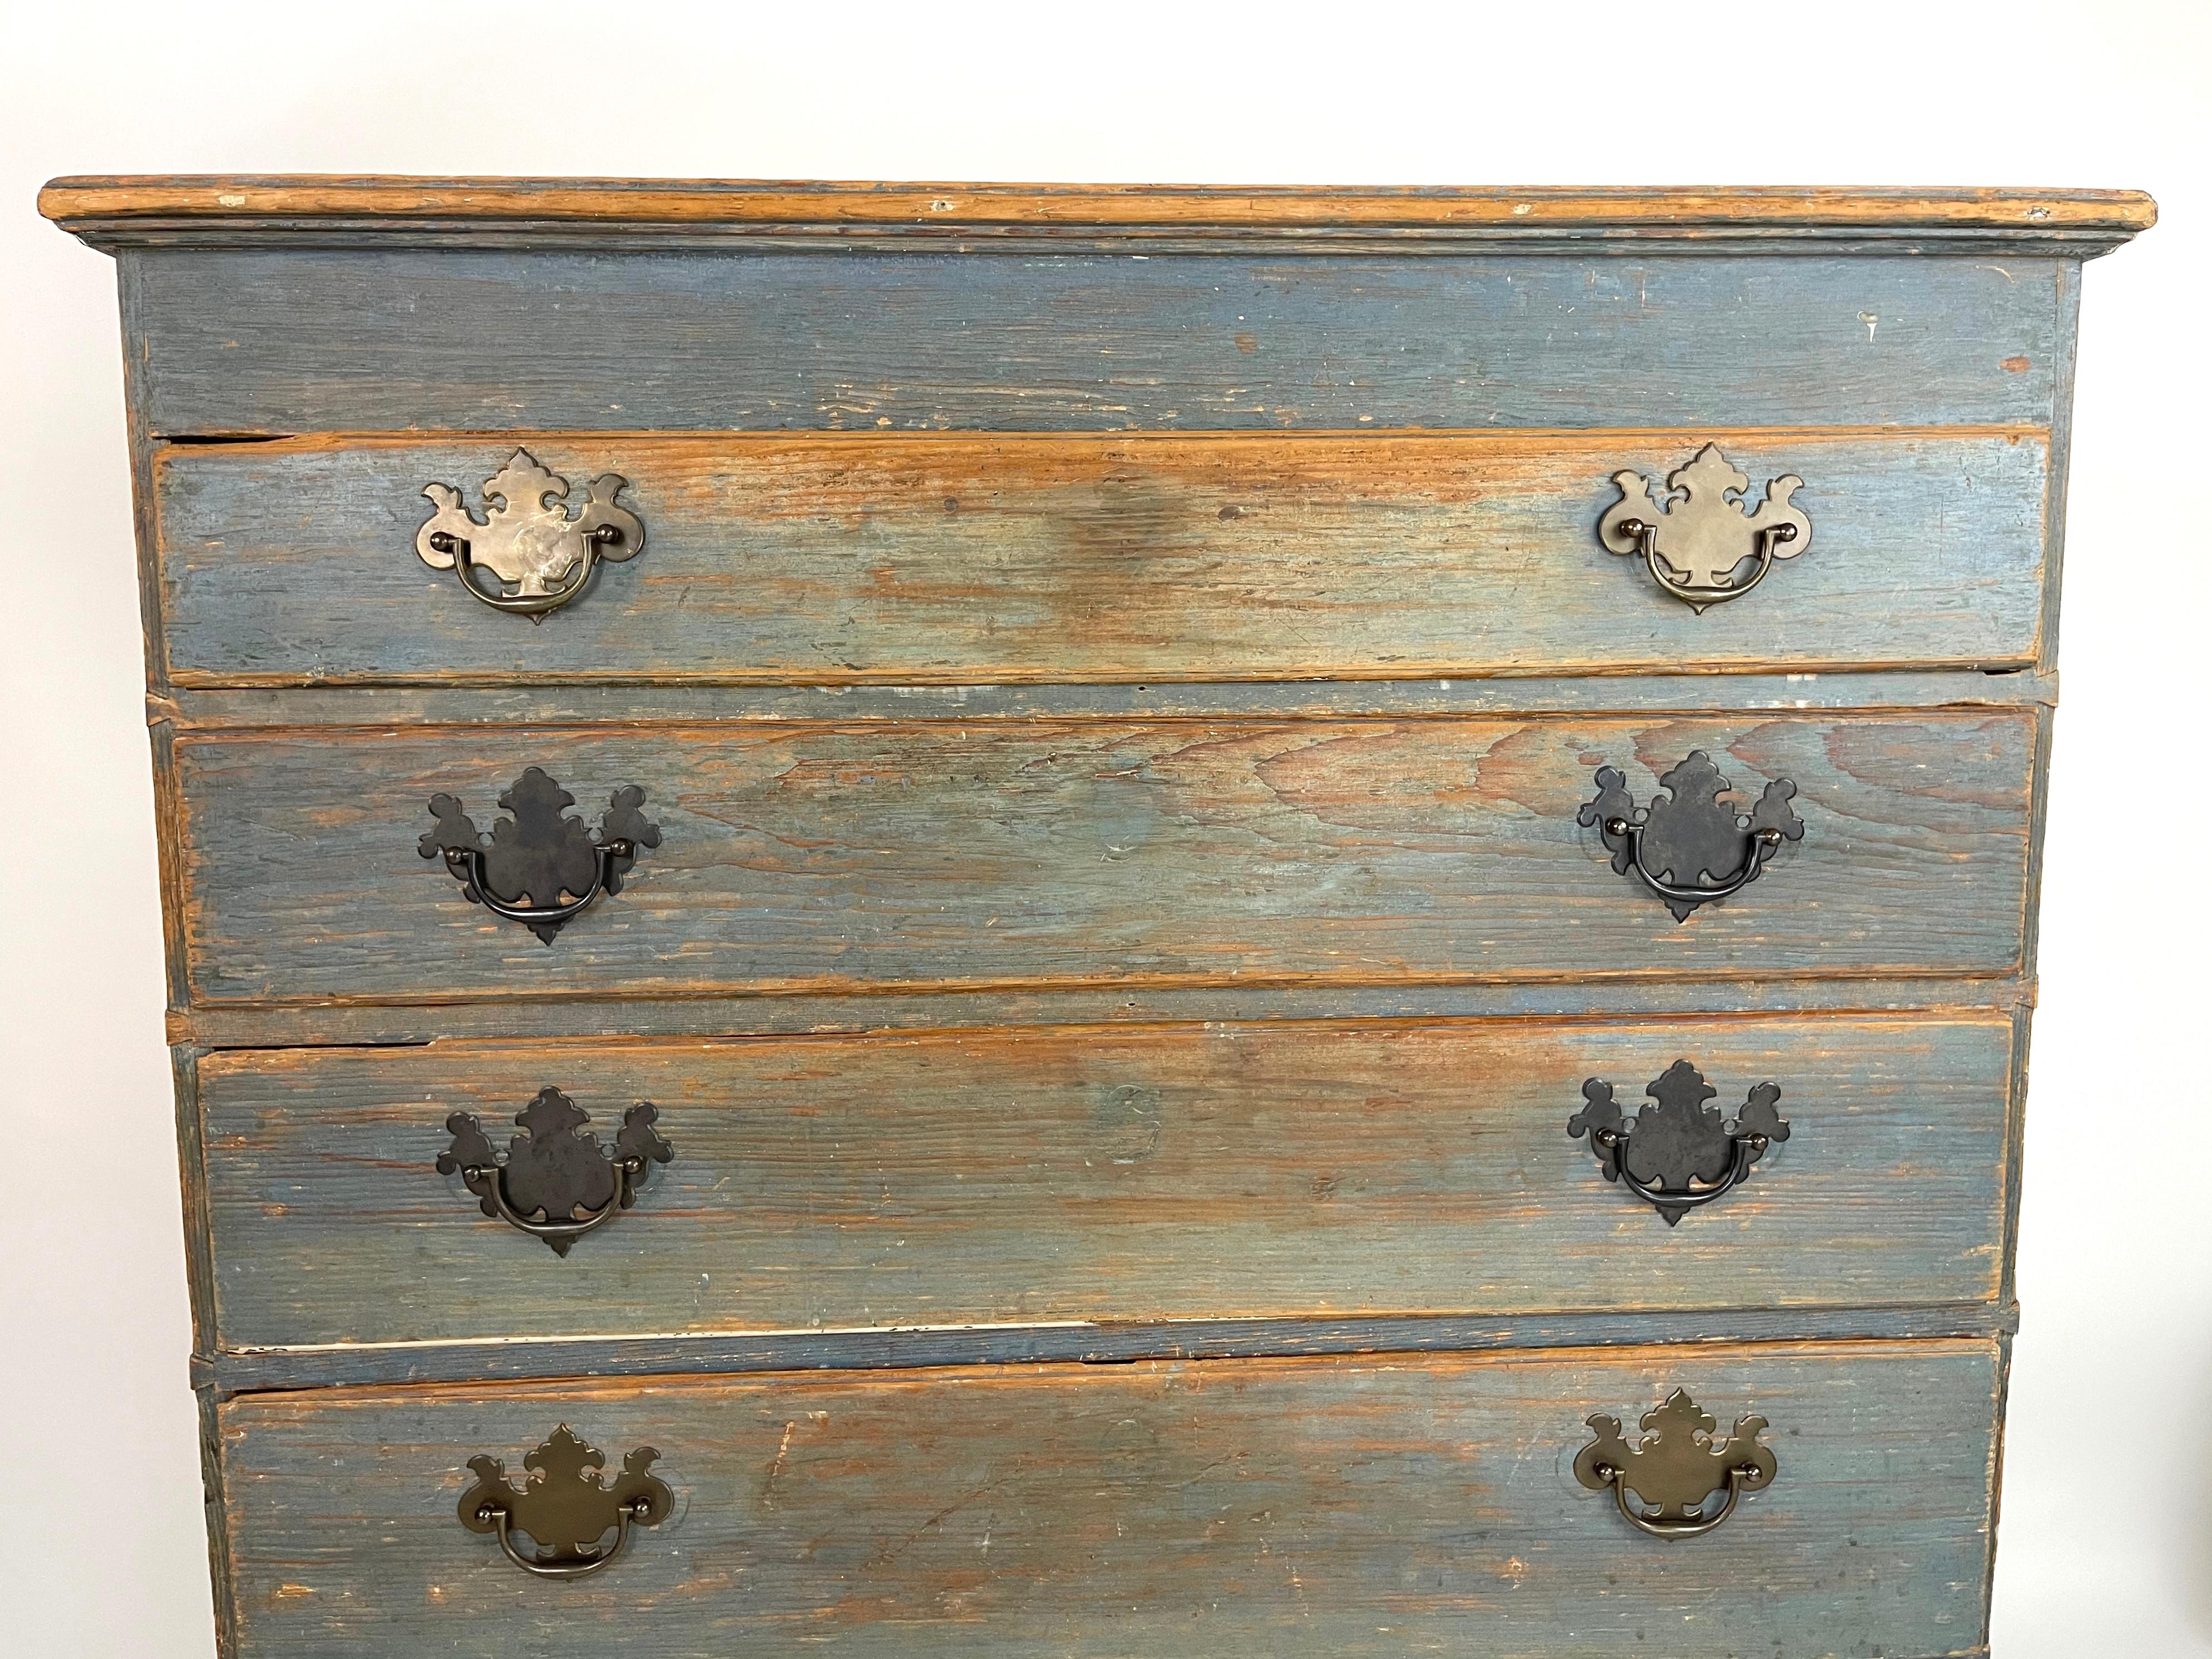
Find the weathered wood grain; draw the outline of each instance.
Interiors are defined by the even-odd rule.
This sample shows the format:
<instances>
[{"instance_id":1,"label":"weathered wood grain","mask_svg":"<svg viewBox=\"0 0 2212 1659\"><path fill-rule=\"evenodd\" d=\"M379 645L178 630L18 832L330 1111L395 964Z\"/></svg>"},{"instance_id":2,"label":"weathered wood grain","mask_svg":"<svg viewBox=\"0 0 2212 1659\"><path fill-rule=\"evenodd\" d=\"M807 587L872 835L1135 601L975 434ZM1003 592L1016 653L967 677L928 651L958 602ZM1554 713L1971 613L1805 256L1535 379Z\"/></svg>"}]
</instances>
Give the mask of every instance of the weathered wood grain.
<instances>
[{"instance_id":1,"label":"weathered wood grain","mask_svg":"<svg viewBox=\"0 0 2212 1659\"><path fill-rule=\"evenodd\" d=\"M2045 514L2045 616L2039 632L2039 670L2054 672L2057 661L2075 384L2076 373L2081 274L2078 266L2062 274L2057 297L2057 341L2050 472Z\"/></svg>"},{"instance_id":2,"label":"weathered wood grain","mask_svg":"<svg viewBox=\"0 0 2212 1659\"><path fill-rule=\"evenodd\" d=\"M233 1581L231 1549L228 1529L228 1484L223 1464L224 1438L216 1396L212 1388L195 1383L203 1510L217 1659L240 1659L237 1635L237 1613Z\"/></svg>"},{"instance_id":3,"label":"weathered wood grain","mask_svg":"<svg viewBox=\"0 0 2212 1659\"><path fill-rule=\"evenodd\" d=\"M410 1046L446 1040L860 1035L1036 1025L1139 1026L1198 1021L1249 1023L1325 1019L1616 1018L1698 1017L1714 1014L1936 1013L2024 1006L2036 994L2033 975L2016 971L1992 977L1629 979L1275 984L1218 979L1184 985L1132 983L978 989L935 988L755 995L738 991L553 1000L493 999L465 1003L203 1004L167 1012L170 1040L213 1050L341 1046Z\"/></svg>"},{"instance_id":4,"label":"weathered wood grain","mask_svg":"<svg viewBox=\"0 0 2212 1659\"><path fill-rule=\"evenodd\" d=\"M1082 1322L1856 1306L1989 1300L1996 1291L2011 1023L1995 1013L1973 1021L1708 1022L1646 1025L1297 1026L950 1034L896 1038L226 1054L204 1061L202 1098L223 1347L537 1336ZM653 1172L638 1206L562 1257L483 1213L458 1178L434 1172L449 1113L469 1111L503 1145L514 1115L543 1086L562 1088L610 1141L623 1109L650 1099L679 1156ZM1674 1227L1601 1177L1587 1144L1564 1133L1585 1077L1613 1079L1626 1105L1678 1057L1704 1070L1724 1113L1771 1080L1794 1127L1741 1188Z\"/></svg>"},{"instance_id":5,"label":"weathered wood grain","mask_svg":"<svg viewBox=\"0 0 2212 1659\"><path fill-rule=\"evenodd\" d=\"M195 1352L212 1352L220 1340L204 1138L205 1113L199 1090L199 1064L204 1056L200 1050L179 1045L170 1050L174 1129L177 1139L187 1286Z\"/></svg>"},{"instance_id":6,"label":"weathered wood grain","mask_svg":"<svg viewBox=\"0 0 2212 1659\"><path fill-rule=\"evenodd\" d=\"M473 500L514 442L422 443L341 434L265 445L169 446L156 473L167 661L176 685L544 679L1065 682L1725 669L2026 664L2037 656L2049 449L2043 433L2020 430L1882 434L1669 433L1055 437L520 434L516 441L573 484L614 471L647 526L647 553L596 577L591 592L538 624L485 608L414 555L426 482L456 483ZM1774 477L1797 475L1815 538L1754 596L1696 615L1595 538L1620 469L1663 477L1711 440L1752 478L1754 501Z\"/></svg>"},{"instance_id":7,"label":"weathered wood grain","mask_svg":"<svg viewBox=\"0 0 2212 1659\"><path fill-rule=\"evenodd\" d=\"M179 1053L179 1104L225 1653L714 1653L819 1643L863 1652L1920 1656L1982 1652L2051 680L1948 672L2052 665L2079 264L2152 222L2147 198L2069 191L1328 191L237 178L56 181L45 208L120 262L176 1035L204 1046L445 1041L410 1054ZM422 482L476 483L519 441L565 471L629 472L653 546L541 629L483 612L407 554ZM526 764L548 765L586 802L640 782L668 842L550 951L471 907L413 848L435 791L477 812ZM1710 434L1754 473L1800 472L1819 536L1752 604L1691 617L1589 539L1608 474ZM564 1261L487 1219L429 1168L448 1109L497 1118L551 1081L610 1121L649 1092L680 1149L639 1206ZM611 1451L655 1443L684 1508L610 1575L571 1587L527 1582L451 1517L469 1455L519 1456L564 1417ZM1746 787L1791 775L1810 830L1748 891L1675 927L1572 823L1596 763L1623 765L1638 793L1694 746ZM1668 1232L1564 1134L1581 1075L1637 1085L1684 1052L1736 1091L1772 1073L1796 1129L1741 1192ZM1565 1474L1590 1410L1633 1416L1680 1382L1718 1414L1768 1413L1785 1473L1716 1537L1681 1548L1644 1540ZM574 1382L686 1368L840 1367L836 1375ZM1402 1347L1440 1358L1269 1359Z\"/></svg>"},{"instance_id":8,"label":"weathered wood grain","mask_svg":"<svg viewBox=\"0 0 2212 1659\"><path fill-rule=\"evenodd\" d=\"M519 221L539 227L557 220L648 225L832 223L973 228L1021 222L1060 228L1148 227L1178 222L1227 228L1373 226L1394 230L1569 227L1616 233L1771 227L1830 229L1857 226L1904 231L1965 228L2045 235L2067 230L2125 236L2155 222L2155 204L2138 191L1976 188L1346 186L878 182L262 175L58 177L40 191L40 211L79 234L128 234L133 223L193 219L295 230L301 221L434 222Z\"/></svg>"},{"instance_id":9,"label":"weathered wood grain","mask_svg":"<svg viewBox=\"0 0 2212 1659\"><path fill-rule=\"evenodd\" d=\"M2006 1167L2003 1176L2006 1199L2002 1244L1997 1255L2001 1274L1999 1300L2010 1305L2016 1298L2016 1257L2024 1156L2028 1073L2033 1016L2032 1006L2025 1003L2013 1010L2012 1074L2008 1091L2009 1103L2006 1134Z\"/></svg>"},{"instance_id":10,"label":"weathered wood grain","mask_svg":"<svg viewBox=\"0 0 2212 1659\"><path fill-rule=\"evenodd\" d=\"M341 431L726 430L959 428L1018 431L1540 427L2048 426L2051 418L2067 260L1798 256L1727 258L1265 256L1146 259L1092 254L981 258L942 252L744 254L332 249L126 249L126 349L143 354L143 415L152 430L168 436Z\"/></svg>"},{"instance_id":11,"label":"weathered wood grain","mask_svg":"<svg viewBox=\"0 0 2212 1659\"><path fill-rule=\"evenodd\" d=\"M865 1655L1057 1656L1477 1652L1498 1659L1942 1655L1978 1648L1990 1553L1996 1346L1987 1341L1323 1361L1237 1362L819 1377L246 1396L222 1408L242 1650L309 1659L408 1654L607 1653L664 1659L817 1644ZM562 1422L614 1457L650 1444L678 1510L600 1576L567 1586L532 1582L454 1518L471 1455L520 1456ZM1778 1477L1710 1538L1674 1543L1642 1537L1571 1474L1593 1412L1632 1419L1680 1385L1723 1423L1765 1415Z\"/></svg>"},{"instance_id":12,"label":"weathered wood grain","mask_svg":"<svg viewBox=\"0 0 2212 1659\"><path fill-rule=\"evenodd\" d=\"M1699 1347L1769 1341L1965 1340L2009 1334L2019 1328L2018 1304L2005 1301L1887 1307L1703 1310L1655 1318L1648 1313L1574 1313L1510 1316L1443 1315L1299 1320L1124 1322L527 1340L507 1342L474 1340L237 1350L193 1358L195 1377L228 1394L326 1388L806 1371L843 1371L1067 1362L1101 1366L1164 1359L1250 1358L1658 1345Z\"/></svg>"},{"instance_id":13,"label":"weathered wood grain","mask_svg":"<svg viewBox=\"0 0 2212 1659\"><path fill-rule=\"evenodd\" d=\"M2006 973L2020 958L2033 719L2012 713L1879 717L1030 725L349 732L178 738L189 952L196 1000L468 1001L522 997L1292 981L1345 986L1414 981ZM417 856L431 795L453 793L488 826L496 796L528 765L544 766L594 812L617 787L640 786L665 837L624 886L548 945L465 901L443 865ZM1774 776L1793 778L1807 831L1751 887L1677 925L1654 897L1611 870L1596 831L1576 824L1599 764L1620 766L1642 795L1689 750L1710 750L1747 799Z\"/></svg>"},{"instance_id":14,"label":"weathered wood grain","mask_svg":"<svg viewBox=\"0 0 2212 1659\"><path fill-rule=\"evenodd\" d=\"M1936 708L2014 708L2056 705L2056 676L2023 670L1971 673L1931 671L1778 673L1506 676L1475 679L1104 684L1073 685L882 685L544 684L416 687L318 686L191 689L148 698L148 720L186 730L622 723L676 724L968 721L1103 717L1123 720L1563 714L1876 712Z\"/></svg>"}]
</instances>

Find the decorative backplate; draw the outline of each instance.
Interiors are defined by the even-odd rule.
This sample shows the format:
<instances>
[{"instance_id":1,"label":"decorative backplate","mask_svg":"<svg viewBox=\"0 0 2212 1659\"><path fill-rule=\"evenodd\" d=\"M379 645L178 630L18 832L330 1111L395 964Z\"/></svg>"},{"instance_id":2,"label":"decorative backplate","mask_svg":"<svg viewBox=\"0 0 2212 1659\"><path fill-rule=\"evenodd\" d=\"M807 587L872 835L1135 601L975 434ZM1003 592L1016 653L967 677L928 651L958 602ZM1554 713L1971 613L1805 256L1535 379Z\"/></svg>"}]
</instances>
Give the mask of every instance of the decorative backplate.
<instances>
[{"instance_id":1,"label":"decorative backplate","mask_svg":"<svg viewBox=\"0 0 2212 1659\"><path fill-rule=\"evenodd\" d=\"M583 592L595 560L628 561L644 548L644 526L634 514L613 503L627 481L617 474L604 474L587 483L586 501L573 519L567 509L569 484L519 448L501 471L484 482L485 517L473 517L460 489L443 483L429 483L422 492L437 510L416 532L416 550L424 562L438 569L457 568L471 594L495 608L530 615L535 623ZM487 586L476 574L488 571L497 585Z\"/></svg>"},{"instance_id":2,"label":"decorative backplate","mask_svg":"<svg viewBox=\"0 0 2212 1659\"><path fill-rule=\"evenodd\" d=\"M1736 891L1754 879L1783 841L1799 842L1806 828L1789 805L1798 791L1793 781L1781 777L1768 783L1747 817L1723 798L1732 787L1705 751L1694 751L1659 780L1665 794L1640 809L1626 789L1625 776L1612 766L1599 768L1595 775L1598 793L1577 811L1579 825L1599 828L1616 873L1636 875L1665 902L1679 923L1700 905Z\"/></svg>"},{"instance_id":3,"label":"decorative backplate","mask_svg":"<svg viewBox=\"0 0 2212 1659\"><path fill-rule=\"evenodd\" d=\"M1607 1181L1625 1182L1674 1226L1687 1211L1710 1202L1745 1179L1770 1146L1790 1139L1790 1127L1775 1109L1782 1091L1771 1082L1754 1087L1736 1118L1724 1121L1721 1112L1707 1104L1718 1093L1689 1060L1678 1060L1645 1091L1655 1104L1639 1109L1632 1127L1617 1101L1612 1083L1593 1077L1583 1084L1583 1106L1567 1122L1571 1139L1587 1135Z\"/></svg>"},{"instance_id":4,"label":"decorative backplate","mask_svg":"<svg viewBox=\"0 0 2212 1659\"><path fill-rule=\"evenodd\" d=\"M467 1466L477 1479L459 1501L459 1517L471 1533L496 1534L511 1560L541 1577L576 1577L604 1566L621 1551L632 1523L654 1525L667 1517L674 1504L670 1487L647 1472L660 1455L649 1446L626 1454L622 1474L608 1484L598 1477L606 1458L562 1425L545 1442L525 1456L526 1483L519 1489L507 1478L502 1461L486 1455L473 1456ZM513 1540L516 1533L526 1534L538 1547L535 1553L522 1553ZM611 1544L600 1545L610 1530L617 1534Z\"/></svg>"},{"instance_id":5,"label":"decorative backplate","mask_svg":"<svg viewBox=\"0 0 2212 1659\"><path fill-rule=\"evenodd\" d=\"M1638 1423L1644 1437L1633 1448L1625 1441L1618 1418L1593 1414L1585 1422L1596 1436L1577 1456L1573 1470L1581 1485L1591 1490L1613 1490L1621 1514L1641 1529L1659 1536L1680 1537L1712 1530L1732 1513L1741 1495L1770 1485L1778 1469L1774 1453L1758 1440L1769 1424L1762 1416L1740 1418L1730 1437L1715 1442L1716 1419L1698 1407L1686 1390L1678 1389L1659 1407L1644 1415ZM1716 1512L1705 1508L1715 1495L1726 1492L1726 1501ZM1642 1499L1641 1506L1631 1507L1630 1492Z\"/></svg>"},{"instance_id":6,"label":"decorative backplate","mask_svg":"<svg viewBox=\"0 0 2212 1659\"><path fill-rule=\"evenodd\" d=\"M1612 477L1621 497L1601 516L1598 532L1602 545L1616 555L1642 554L1660 587L1701 612L1709 605L1742 596L1764 579L1774 560L1796 557L1810 545L1810 520L1790 501L1804 481L1791 474L1772 479L1755 511L1744 504L1752 480L1726 459L1715 444L1707 444L1692 460L1670 475L1655 495L1653 482L1639 471L1622 471Z\"/></svg>"},{"instance_id":7,"label":"decorative backplate","mask_svg":"<svg viewBox=\"0 0 2212 1659\"><path fill-rule=\"evenodd\" d=\"M641 812L646 792L634 786L616 790L595 836L580 819L563 813L576 799L542 769L532 767L498 799L498 805L514 816L495 822L488 839L480 834L457 797L440 793L428 802L435 825L421 837L417 848L425 859L442 858L470 900L523 923L549 945L562 926L603 893L617 894L640 850L660 845L660 830Z\"/></svg>"},{"instance_id":8,"label":"decorative backplate","mask_svg":"<svg viewBox=\"0 0 2212 1659\"><path fill-rule=\"evenodd\" d=\"M556 1254L565 1257L576 1239L633 1205L652 1164L672 1162L674 1148L654 1127L659 1114L651 1103L638 1103L626 1111L611 1153L603 1148L585 1113L556 1087L544 1087L514 1119L523 1133L511 1138L503 1164L474 1114L454 1113L445 1122L453 1143L435 1161L441 1175L459 1173L486 1216L505 1219L519 1230L544 1240Z\"/></svg>"}]
</instances>

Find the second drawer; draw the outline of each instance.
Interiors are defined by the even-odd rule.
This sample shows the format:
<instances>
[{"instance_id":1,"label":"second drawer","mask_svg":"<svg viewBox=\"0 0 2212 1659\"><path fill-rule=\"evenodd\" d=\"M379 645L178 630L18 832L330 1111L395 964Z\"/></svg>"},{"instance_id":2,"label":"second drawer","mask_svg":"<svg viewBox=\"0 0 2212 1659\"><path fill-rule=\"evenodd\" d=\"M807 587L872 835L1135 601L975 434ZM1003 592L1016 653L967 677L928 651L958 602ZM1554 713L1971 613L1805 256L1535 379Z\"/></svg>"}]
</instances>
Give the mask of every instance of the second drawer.
<instances>
[{"instance_id":1,"label":"second drawer","mask_svg":"<svg viewBox=\"0 0 2212 1659\"><path fill-rule=\"evenodd\" d=\"M225 1349L536 1337L1089 1322L1891 1306L1987 1301L1997 1295L2013 1024L1996 1012L1916 1018L1218 1026L682 1042L439 1045L427 1049L222 1053L200 1063L219 1341ZM1589 1137L1569 1135L1591 1079L1610 1083L1634 1135L1666 1133L1647 1086L1681 1062L1661 1092L1723 1136L1763 1084L1784 1123L1733 1189L1668 1224L1654 1205L1607 1179ZM465 1113L510 1161L587 1114L599 1145L501 1190L526 1221L531 1200L565 1189L581 1218L611 1195L605 1168L629 1109L650 1101L672 1159L648 1162L635 1201L560 1255L485 1211L459 1169L471 1156L446 1126ZM547 1088L526 1134L510 1120Z\"/></svg>"},{"instance_id":2,"label":"second drawer","mask_svg":"<svg viewBox=\"0 0 2212 1659\"><path fill-rule=\"evenodd\" d=\"M522 704L513 724L188 732L174 744L179 955L194 1004L437 1004L503 1000L1244 984L1358 985L1668 977L1791 978L2009 974L2023 959L2038 720L2028 709L1309 720L937 720L848 725L538 724ZM620 893L543 931L472 902L452 861L472 858L489 894L550 908L556 893L589 896L599 851ZM1651 874L1726 896L1678 917L1629 866L1632 856ZM1648 812L1642 852L1602 826Z\"/></svg>"}]
</instances>

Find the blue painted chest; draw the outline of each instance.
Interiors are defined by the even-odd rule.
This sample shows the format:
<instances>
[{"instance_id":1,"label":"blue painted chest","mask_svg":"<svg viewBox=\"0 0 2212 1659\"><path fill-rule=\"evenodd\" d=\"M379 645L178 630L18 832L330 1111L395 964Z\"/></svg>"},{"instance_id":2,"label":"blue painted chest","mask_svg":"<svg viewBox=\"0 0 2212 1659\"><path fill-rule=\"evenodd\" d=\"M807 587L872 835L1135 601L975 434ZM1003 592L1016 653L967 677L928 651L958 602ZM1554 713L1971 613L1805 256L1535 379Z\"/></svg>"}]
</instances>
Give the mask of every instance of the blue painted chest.
<instances>
[{"instance_id":1,"label":"blue painted chest","mask_svg":"<svg viewBox=\"0 0 2212 1659\"><path fill-rule=\"evenodd\" d=\"M2128 192L1272 190L244 179L57 180L42 206L119 264L211 1545L222 1643L230 1656L708 1655L822 1643L854 1654L1954 1655L1984 1652L2080 270L2152 221Z\"/></svg>"}]
</instances>

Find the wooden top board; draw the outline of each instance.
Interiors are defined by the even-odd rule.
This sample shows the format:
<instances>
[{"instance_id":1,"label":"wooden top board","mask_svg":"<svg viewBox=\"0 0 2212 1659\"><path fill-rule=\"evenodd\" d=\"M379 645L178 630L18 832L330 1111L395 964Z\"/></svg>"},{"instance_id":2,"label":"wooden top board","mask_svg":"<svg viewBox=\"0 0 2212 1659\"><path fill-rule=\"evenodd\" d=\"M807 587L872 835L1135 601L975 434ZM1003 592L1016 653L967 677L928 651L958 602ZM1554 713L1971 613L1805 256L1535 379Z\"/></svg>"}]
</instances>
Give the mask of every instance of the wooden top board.
<instances>
[{"instance_id":1,"label":"wooden top board","mask_svg":"<svg viewBox=\"0 0 2212 1659\"><path fill-rule=\"evenodd\" d=\"M1966 188L1687 188L1267 186L786 181L161 175L58 178L40 191L41 213L96 246L262 240L274 234L471 240L496 230L692 239L727 235L967 242L1145 240L1179 243L1375 240L1405 245L1634 241L1874 243L1924 249L1996 240L2060 246L2086 255L2104 252L2155 222L2155 204L2139 191Z\"/></svg>"}]
</instances>

